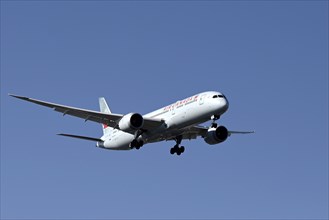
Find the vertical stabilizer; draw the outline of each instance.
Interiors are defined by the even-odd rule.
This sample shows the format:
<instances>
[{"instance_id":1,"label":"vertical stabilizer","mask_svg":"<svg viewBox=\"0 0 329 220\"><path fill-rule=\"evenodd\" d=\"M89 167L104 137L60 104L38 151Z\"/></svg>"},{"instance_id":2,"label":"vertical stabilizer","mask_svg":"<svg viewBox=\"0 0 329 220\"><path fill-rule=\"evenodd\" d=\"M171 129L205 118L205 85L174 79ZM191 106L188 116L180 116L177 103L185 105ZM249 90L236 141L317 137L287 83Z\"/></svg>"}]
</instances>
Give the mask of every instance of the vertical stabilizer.
<instances>
[{"instance_id":1,"label":"vertical stabilizer","mask_svg":"<svg viewBox=\"0 0 329 220\"><path fill-rule=\"evenodd\" d=\"M100 111L103 113L110 114L111 114L111 111L107 104L107 103L104 97L100 97L99 100ZM112 132L113 128L112 128L107 125L104 124L102 125L103 129L103 134L106 135L110 134Z\"/></svg>"}]
</instances>

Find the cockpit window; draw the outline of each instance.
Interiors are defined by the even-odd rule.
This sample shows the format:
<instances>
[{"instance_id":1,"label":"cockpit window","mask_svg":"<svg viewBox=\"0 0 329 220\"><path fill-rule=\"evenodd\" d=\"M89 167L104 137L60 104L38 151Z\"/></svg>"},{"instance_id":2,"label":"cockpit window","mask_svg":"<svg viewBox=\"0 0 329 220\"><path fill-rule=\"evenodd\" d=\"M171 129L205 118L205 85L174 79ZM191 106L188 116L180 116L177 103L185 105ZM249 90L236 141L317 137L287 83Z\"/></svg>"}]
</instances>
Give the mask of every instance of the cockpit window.
<instances>
[{"instance_id":1,"label":"cockpit window","mask_svg":"<svg viewBox=\"0 0 329 220\"><path fill-rule=\"evenodd\" d=\"M215 95L211 98L225 98L225 96L223 95Z\"/></svg>"}]
</instances>

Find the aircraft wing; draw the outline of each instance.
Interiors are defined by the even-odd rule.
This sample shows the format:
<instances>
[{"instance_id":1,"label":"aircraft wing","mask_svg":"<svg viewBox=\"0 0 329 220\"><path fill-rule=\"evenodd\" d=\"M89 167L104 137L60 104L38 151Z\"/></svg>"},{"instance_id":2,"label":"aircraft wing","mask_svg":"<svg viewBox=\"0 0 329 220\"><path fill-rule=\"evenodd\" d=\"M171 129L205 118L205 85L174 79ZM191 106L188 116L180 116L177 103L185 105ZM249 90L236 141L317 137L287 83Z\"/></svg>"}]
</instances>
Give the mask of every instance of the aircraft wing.
<instances>
[{"instance_id":1,"label":"aircraft wing","mask_svg":"<svg viewBox=\"0 0 329 220\"><path fill-rule=\"evenodd\" d=\"M190 128L191 132L195 132L198 133L199 136L205 136L209 128L210 127L198 126L194 126ZM233 134L247 134L254 133L254 131L234 131L228 130L228 135L231 136Z\"/></svg>"},{"instance_id":2,"label":"aircraft wing","mask_svg":"<svg viewBox=\"0 0 329 220\"><path fill-rule=\"evenodd\" d=\"M105 124L111 127L116 127L121 119L124 115L120 114L112 114L114 113L109 114L96 111L89 110L78 108L67 106L39 100L17 95L9 94L10 96L27 101L40 105L54 109L55 111L63 113L63 117L65 115L70 115L76 117L82 118L86 121L91 121L103 124ZM144 118L144 124L142 129L147 130L157 127L162 125L163 121L156 119Z\"/></svg>"},{"instance_id":3,"label":"aircraft wing","mask_svg":"<svg viewBox=\"0 0 329 220\"><path fill-rule=\"evenodd\" d=\"M183 139L195 139L199 136L203 137L206 136L207 132L209 128L209 127L200 126L198 125L199 126L194 126L187 128L186 128L181 131L181 135L183 136ZM232 134L247 134L254 133L254 131L230 131L229 129L228 133L230 137L231 135Z\"/></svg>"}]
</instances>

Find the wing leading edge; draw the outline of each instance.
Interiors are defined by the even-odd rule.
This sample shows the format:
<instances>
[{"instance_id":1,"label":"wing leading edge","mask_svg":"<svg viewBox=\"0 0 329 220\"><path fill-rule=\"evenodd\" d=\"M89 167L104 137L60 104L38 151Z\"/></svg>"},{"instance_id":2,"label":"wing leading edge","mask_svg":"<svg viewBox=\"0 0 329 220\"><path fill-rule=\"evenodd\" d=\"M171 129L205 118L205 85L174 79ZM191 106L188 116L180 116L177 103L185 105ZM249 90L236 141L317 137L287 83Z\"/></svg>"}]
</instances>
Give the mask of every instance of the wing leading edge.
<instances>
[{"instance_id":1,"label":"wing leading edge","mask_svg":"<svg viewBox=\"0 0 329 220\"><path fill-rule=\"evenodd\" d=\"M82 118L86 121L91 121L103 124L105 124L111 127L116 127L121 119L124 115L120 114L115 114L111 113L111 114L79 108L52 103L26 97L17 95L9 94L10 96L23 100L30 102L50 108L54 109L55 111L63 113L63 117L65 115L70 115L76 117ZM158 126L161 126L164 122L156 119L144 118L144 124L143 128L144 130L148 130Z\"/></svg>"}]
</instances>

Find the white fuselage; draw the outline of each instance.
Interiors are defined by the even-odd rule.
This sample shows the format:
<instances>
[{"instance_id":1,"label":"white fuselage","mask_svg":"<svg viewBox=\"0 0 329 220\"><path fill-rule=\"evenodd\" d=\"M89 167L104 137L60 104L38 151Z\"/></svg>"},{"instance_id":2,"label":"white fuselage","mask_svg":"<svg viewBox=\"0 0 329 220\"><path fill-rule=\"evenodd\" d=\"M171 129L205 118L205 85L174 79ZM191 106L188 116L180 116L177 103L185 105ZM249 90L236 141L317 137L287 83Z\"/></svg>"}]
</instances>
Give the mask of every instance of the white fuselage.
<instances>
[{"instance_id":1,"label":"white fuselage","mask_svg":"<svg viewBox=\"0 0 329 220\"><path fill-rule=\"evenodd\" d=\"M181 129L193 126L210 120L213 115L221 116L228 108L228 102L225 96L218 92L209 91L209 92L200 93L182 100L180 100L172 104L152 112L144 115L143 117L146 118L162 119L164 121L163 125L154 130L143 133L139 138L143 140L144 144L165 140L167 140L179 134ZM130 144L134 138L134 134L127 133L117 129L114 129L109 135L101 137L104 141L103 146L105 148L115 150L130 150Z\"/></svg>"}]
</instances>

